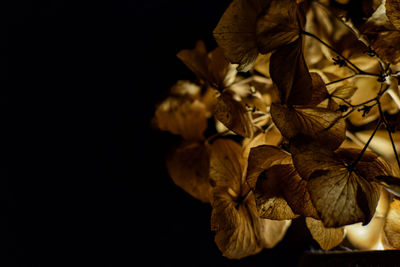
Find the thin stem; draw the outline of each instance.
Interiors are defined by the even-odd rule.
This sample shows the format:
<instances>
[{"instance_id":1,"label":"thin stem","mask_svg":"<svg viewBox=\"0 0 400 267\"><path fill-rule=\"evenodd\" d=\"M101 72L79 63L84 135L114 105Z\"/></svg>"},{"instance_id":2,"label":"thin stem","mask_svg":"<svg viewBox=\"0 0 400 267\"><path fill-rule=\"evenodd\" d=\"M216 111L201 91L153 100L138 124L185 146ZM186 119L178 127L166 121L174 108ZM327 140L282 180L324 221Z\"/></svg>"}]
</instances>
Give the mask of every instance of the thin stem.
<instances>
[{"instance_id":1,"label":"thin stem","mask_svg":"<svg viewBox=\"0 0 400 267\"><path fill-rule=\"evenodd\" d=\"M387 132L389 136L391 143L393 151L395 155L396 161L398 165L398 166L400 170L400 161L394 141L389 124L384 116L384 114L380 103L378 99L378 110L379 108L380 117L384 124Z\"/></svg>"},{"instance_id":2,"label":"thin stem","mask_svg":"<svg viewBox=\"0 0 400 267\"><path fill-rule=\"evenodd\" d=\"M351 75L346 77L333 81L330 82L325 84L326 86L336 83L352 78L356 76L357 76L357 74L353 74Z\"/></svg>"},{"instance_id":3,"label":"thin stem","mask_svg":"<svg viewBox=\"0 0 400 267\"><path fill-rule=\"evenodd\" d=\"M381 125L382 124L382 120L380 118L373 132L368 140L364 146L362 150L355 161L348 167L349 171L352 172L359 161L360 161L369 145L377 131Z\"/></svg>"},{"instance_id":4,"label":"thin stem","mask_svg":"<svg viewBox=\"0 0 400 267\"><path fill-rule=\"evenodd\" d=\"M397 152L395 144L393 139L392 134L390 130L391 129L387 129L387 131L389 135L390 139L394 154L395 154L395 157L399 168L400 170L400 161L399 156Z\"/></svg>"},{"instance_id":5,"label":"thin stem","mask_svg":"<svg viewBox=\"0 0 400 267\"><path fill-rule=\"evenodd\" d=\"M366 46L373 52L373 56L377 59L382 70L382 71L387 72L389 65L385 63L373 49L371 49L371 46L367 39L366 39L364 35L363 35L356 29L352 23L350 24L345 21L341 18L340 18L333 14L329 8L322 3L318 2L319 1L314 1L314 3L316 3L320 5L329 15L339 21L356 36L356 38Z\"/></svg>"},{"instance_id":6,"label":"thin stem","mask_svg":"<svg viewBox=\"0 0 400 267\"><path fill-rule=\"evenodd\" d=\"M353 108L355 108L363 106L371 102L376 101L377 101L378 97L373 98L359 104L355 105L351 104L350 102L343 98L338 96L332 95L331 97L339 99L345 103L347 105ZM376 102L373 106L377 104Z\"/></svg>"},{"instance_id":7,"label":"thin stem","mask_svg":"<svg viewBox=\"0 0 400 267\"><path fill-rule=\"evenodd\" d=\"M356 74L361 74L378 77L380 76L379 74L371 73L367 72L362 70L354 64L348 59L340 54L336 49L327 43L325 42L315 35L309 32L302 30L301 29L301 33L307 36L309 36L315 39L328 48L335 53L342 59L351 66L346 66L350 69Z\"/></svg>"}]
</instances>

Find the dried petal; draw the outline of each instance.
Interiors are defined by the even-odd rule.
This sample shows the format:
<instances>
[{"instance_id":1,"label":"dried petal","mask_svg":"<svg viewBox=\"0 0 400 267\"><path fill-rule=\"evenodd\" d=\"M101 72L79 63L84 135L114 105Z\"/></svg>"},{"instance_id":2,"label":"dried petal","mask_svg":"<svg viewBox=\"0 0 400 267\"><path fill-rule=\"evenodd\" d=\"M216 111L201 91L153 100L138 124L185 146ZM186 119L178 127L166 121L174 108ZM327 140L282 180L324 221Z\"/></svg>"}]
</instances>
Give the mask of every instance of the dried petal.
<instances>
[{"instance_id":1,"label":"dried petal","mask_svg":"<svg viewBox=\"0 0 400 267\"><path fill-rule=\"evenodd\" d=\"M223 50L225 55L230 62L234 64L239 64L238 71L248 71L256 59L259 52L256 43L256 22L259 15L269 2L268 0L234 0L228 7L214 30L213 34L218 44Z\"/></svg>"},{"instance_id":2,"label":"dried petal","mask_svg":"<svg viewBox=\"0 0 400 267\"><path fill-rule=\"evenodd\" d=\"M312 93L310 101L306 104L309 106L315 106L322 102L323 100L327 98L328 94L328 92L325 83L319 74L315 72L311 72L310 74L312 81Z\"/></svg>"},{"instance_id":3,"label":"dried petal","mask_svg":"<svg viewBox=\"0 0 400 267\"><path fill-rule=\"evenodd\" d=\"M337 246L343 241L344 237L344 229L343 227L339 228L326 228L322 222L322 221L307 217L306 220L306 224L314 240L316 240L320 246L323 250L329 250Z\"/></svg>"},{"instance_id":4,"label":"dried petal","mask_svg":"<svg viewBox=\"0 0 400 267\"><path fill-rule=\"evenodd\" d=\"M290 105L301 105L306 104L310 101L312 94L312 80L307 68L302 51L302 42L301 39L279 48L272 55L270 61L270 74L272 79L277 86L279 90L282 103Z\"/></svg>"},{"instance_id":5,"label":"dried petal","mask_svg":"<svg viewBox=\"0 0 400 267\"><path fill-rule=\"evenodd\" d=\"M261 53L264 54L268 53L283 45L289 44L299 38L300 28L298 24L297 13L297 3L292 0L272 0L268 8L258 19L256 25L256 35L257 45Z\"/></svg>"},{"instance_id":6,"label":"dried petal","mask_svg":"<svg viewBox=\"0 0 400 267\"><path fill-rule=\"evenodd\" d=\"M161 130L168 131L174 134L181 135L186 140L196 141L204 139L203 133L207 127L207 111L205 105L198 100L191 101L189 99L169 97L157 107L155 114L155 118L158 126Z\"/></svg>"},{"instance_id":7,"label":"dried petal","mask_svg":"<svg viewBox=\"0 0 400 267\"><path fill-rule=\"evenodd\" d=\"M270 77L269 68L271 52L267 54L259 54L254 64L253 69L262 74L266 77Z\"/></svg>"},{"instance_id":8,"label":"dried petal","mask_svg":"<svg viewBox=\"0 0 400 267\"><path fill-rule=\"evenodd\" d=\"M371 42L374 49L377 54L384 60L392 64L398 64L400 61L400 31L383 31L374 36L370 36Z\"/></svg>"},{"instance_id":9,"label":"dried petal","mask_svg":"<svg viewBox=\"0 0 400 267\"><path fill-rule=\"evenodd\" d=\"M271 167L278 164L291 164L291 159L290 154L274 146L268 145L262 145L252 148L250 151L247 170L247 175L246 179L248 184L251 188L255 188L258 177L261 173Z\"/></svg>"},{"instance_id":10,"label":"dried petal","mask_svg":"<svg viewBox=\"0 0 400 267\"><path fill-rule=\"evenodd\" d=\"M251 113L247 111L243 104L233 99L232 94L228 93L222 93L218 100L214 110L214 114L215 118L224 124L227 128L240 135L246 137L252 137L254 133L254 126L252 122L252 118Z\"/></svg>"},{"instance_id":11,"label":"dried petal","mask_svg":"<svg viewBox=\"0 0 400 267\"><path fill-rule=\"evenodd\" d=\"M194 49L187 49L179 51L176 56L201 80L208 80L207 65L208 65L207 58L207 51L205 45L203 41L197 41Z\"/></svg>"},{"instance_id":12,"label":"dried petal","mask_svg":"<svg viewBox=\"0 0 400 267\"><path fill-rule=\"evenodd\" d=\"M384 231L386 239L392 248L396 249L400 249L400 200L394 199L390 206L389 212L386 218L385 226L384 227Z\"/></svg>"},{"instance_id":13,"label":"dried petal","mask_svg":"<svg viewBox=\"0 0 400 267\"><path fill-rule=\"evenodd\" d=\"M202 201L210 204L212 196L211 191L212 188L209 179L209 153L207 147L202 143L183 143L178 148L174 149L167 159L166 163L168 172L175 184L183 189L192 196Z\"/></svg>"},{"instance_id":14,"label":"dried petal","mask_svg":"<svg viewBox=\"0 0 400 267\"><path fill-rule=\"evenodd\" d=\"M362 31L367 36L371 43L376 53L384 60L392 64L396 64L400 62L400 51L399 53L400 43L399 19L398 6L399 4L397 0L389 1L387 3L383 2L372 15L363 26Z\"/></svg>"},{"instance_id":15,"label":"dried petal","mask_svg":"<svg viewBox=\"0 0 400 267\"><path fill-rule=\"evenodd\" d=\"M223 54L222 49L218 47L211 52L207 53L205 45L203 41L198 41L195 48L191 50L187 49L180 51L177 56L200 80L208 82L212 86L217 89L222 89L228 86L233 83L236 76L236 71L234 65L230 64Z\"/></svg>"},{"instance_id":16,"label":"dried petal","mask_svg":"<svg viewBox=\"0 0 400 267\"><path fill-rule=\"evenodd\" d=\"M312 204L310 196L307 190L307 182L300 177L291 164L287 164L283 165L275 165L262 172L258 178L255 190L256 202L259 213L262 218L275 219L279 220L286 219L293 219L299 215L308 216L319 218L315 209Z\"/></svg>"},{"instance_id":17,"label":"dried petal","mask_svg":"<svg viewBox=\"0 0 400 267\"><path fill-rule=\"evenodd\" d=\"M262 132L257 135L253 138L246 138L244 139L243 144L244 155L249 155L251 149L258 146L265 145L277 146L282 140L282 136L276 127L272 127L272 128L265 132Z\"/></svg>"},{"instance_id":18,"label":"dried petal","mask_svg":"<svg viewBox=\"0 0 400 267\"><path fill-rule=\"evenodd\" d=\"M242 155L241 146L235 142L229 139L218 139L213 143L211 147L210 164L210 178L215 186L222 187L230 187L234 194L240 195L241 190L241 186L243 179L243 174L247 163L245 158Z\"/></svg>"},{"instance_id":19,"label":"dried petal","mask_svg":"<svg viewBox=\"0 0 400 267\"><path fill-rule=\"evenodd\" d=\"M308 181L307 187L313 203L326 227L337 227L359 222L368 223L374 214L379 197L380 191L380 187L373 182L375 176L383 175L389 173L386 165L382 163L374 153L367 151L355 166L353 164L362 150L355 149L342 149L337 152L333 152L320 144L314 142L308 143L301 139L293 141L290 148L296 169L302 177Z\"/></svg>"},{"instance_id":20,"label":"dried petal","mask_svg":"<svg viewBox=\"0 0 400 267\"><path fill-rule=\"evenodd\" d=\"M208 54L208 65L209 81L215 88L220 89L225 88L231 85L235 80L237 72L235 65L229 63L229 62L224 55L222 49L218 47Z\"/></svg>"},{"instance_id":21,"label":"dried petal","mask_svg":"<svg viewBox=\"0 0 400 267\"><path fill-rule=\"evenodd\" d=\"M299 134L302 134L310 136L315 139L319 140L327 146L333 149L338 148L345 138L345 122L342 117L341 112L329 110L324 108L312 107L311 108L299 106L290 108L277 104L271 104L271 115L274 122L284 137L290 139Z\"/></svg>"},{"instance_id":22,"label":"dried petal","mask_svg":"<svg viewBox=\"0 0 400 267\"><path fill-rule=\"evenodd\" d=\"M281 183L283 179L287 180L291 178L283 178L289 176L291 176L295 168L288 169L289 165L276 165L261 173L261 174L258 178L257 183L255 189L255 195L258 212L261 218L277 220L295 219L298 215L294 213L286 201L283 194L281 187Z\"/></svg>"},{"instance_id":23,"label":"dried petal","mask_svg":"<svg viewBox=\"0 0 400 267\"><path fill-rule=\"evenodd\" d=\"M225 257L238 259L258 253L261 249L274 247L283 237L291 221L273 221L261 219L257 213L254 196L252 192L245 182L244 178L246 162L242 154L240 145L229 139L218 139L212 145L212 150L210 162L210 177L214 184L211 223L212 230L216 232L215 237L215 242Z\"/></svg>"},{"instance_id":24,"label":"dried petal","mask_svg":"<svg viewBox=\"0 0 400 267\"><path fill-rule=\"evenodd\" d=\"M342 85L335 88L331 94L331 96L333 96L337 98L345 99L346 100L352 97L356 91L357 89L357 87L351 84L344 84L346 85Z\"/></svg>"},{"instance_id":25,"label":"dried petal","mask_svg":"<svg viewBox=\"0 0 400 267\"><path fill-rule=\"evenodd\" d=\"M391 23L399 30L400 30L400 1L398 0L386 0L386 5L385 3L386 10L386 14Z\"/></svg>"},{"instance_id":26,"label":"dried petal","mask_svg":"<svg viewBox=\"0 0 400 267\"><path fill-rule=\"evenodd\" d=\"M288 220L279 221L263 219L259 218L255 206L254 196L251 192L247 200L237 207L228 198L224 198L224 195L217 192L213 205L213 209L211 219L211 226L213 231L216 231L215 240L218 247L222 252L223 256L234 259L238 259L258 253L264 248L272 248L281 240L290 224Z\"/></svg>"}]
</instances>

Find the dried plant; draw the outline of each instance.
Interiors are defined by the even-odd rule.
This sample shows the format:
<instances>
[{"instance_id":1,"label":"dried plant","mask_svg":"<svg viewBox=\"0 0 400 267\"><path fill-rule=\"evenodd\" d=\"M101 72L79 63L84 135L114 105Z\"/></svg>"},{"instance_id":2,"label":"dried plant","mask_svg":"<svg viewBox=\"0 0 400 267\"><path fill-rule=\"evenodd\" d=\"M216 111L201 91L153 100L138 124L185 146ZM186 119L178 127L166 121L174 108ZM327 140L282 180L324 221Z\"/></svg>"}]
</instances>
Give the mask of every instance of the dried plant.
<instances>
[{"instance_id":1,"label":"dried plant","mask_svg":"<svg viewBox=\"0 0 400 267\"><path fill-rule=\"evenodd\" d=\"M171 88L169 96L157 106L154 121L159 129L181 136L182 142L170 152L166 163L168 171L175 184L197 199L212 205L211 228L215 233L215 242L226 258L241 258L255 254L265 248L272 248L282 239L292 220L302 215L312 236L324 250L334 249L346 240L347 244L360 249L400 249L400 162L398 153L400 137L400 96L399 92L400 62L400 0L333 1L281 0L233 0L222 16L213 33L218 47L208 53L204 42L198 41L194 49L180 51L177 56L197 77L197 81L179 81Z\"/></svg>"}]
</instances>

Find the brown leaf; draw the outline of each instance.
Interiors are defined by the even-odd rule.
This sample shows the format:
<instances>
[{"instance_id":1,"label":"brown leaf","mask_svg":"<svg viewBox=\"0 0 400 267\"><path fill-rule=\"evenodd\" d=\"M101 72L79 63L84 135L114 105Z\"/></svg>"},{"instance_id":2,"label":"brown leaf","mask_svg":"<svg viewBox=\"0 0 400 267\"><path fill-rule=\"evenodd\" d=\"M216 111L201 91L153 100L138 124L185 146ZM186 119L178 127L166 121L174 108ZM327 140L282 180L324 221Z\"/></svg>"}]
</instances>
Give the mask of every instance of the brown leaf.
<instances>
[{"instance_id":1,"label":"brown leaf","mask_svg":"<svg viewBox=\"0 0 400 267\"><path fill-rule=\"evenodd\" d=\"M345 84L335 88L331 94L331 96L333 96L337 98L341 98L346 100L351 98L353 96L357 89L357 87L351 84Z\"/></svg>"},{"instance_id":2,"label":"brown leaf","mask_svg":"<svg viewBox=\"0 0 400 267\"><path fill-rule=\"evenodd\" d=\"M246 137L252 137L254 133L254 126L252 122L252 118L251 113L247 111L243 104L239 102L234 99L231 93L226 92L221 94L218 98L218 101L215 107L214 111L214 115L217 120L224 124L227 128L240 135Z\"/></svg>"},{"instance_id":3,"label":"brown leaf","mask_svg":"<svg viewBox=\"0 0 400 267\"><path fill-rule=\"evenodd\" d=\"M240 145L233 141L229 139L219 139L212 143L211 147L210 164L210 178L215 186L222 187L230 187L233 193L240 196L241 186L244 180L243 176L245 169L247 165L246 159L242 155L242 149Z\"/></svg>"},{"instance_id":4,"label":"brown leaf","mask_svg":"<svg viewBox=\"0 0 400 267\"><path fill-rule=\"evenodd\" d=\"M338 83L338 85L328 90L332 92L328 94L328 99L327 108L333 111L338 111L340 107L339 105L341 105L348 106L349 100L355 93L357 89L357 87L350 83Z\"/></svg>"},{"instance_id":5,"label":"brown leaf","mask_svg":"<svg viewBox=\"0 0 400 267\"><path fill-rule=\"evenodd\" d=\"M210 177L214 183L211 223L212 230L216 232L215 237L215 242L225 257L237 259L258 253L261 249L275 246L283 237L291 221L272 221L259 218L256 209L254 195L244 180L246 161L242 154L240 145L231 140L225 139L218 139L212 145L212 151L210 161Z\"/></svg>"},{"instance_id":6,"label":"brown leaf","mask_svg":"<svg viewBox=\"0 0 400 267\"><path fill-rule=\"evenodd\" d=\"M207 51L205 45L203 41L197 41L194 49L187 49L179 51L176 56L201 80L208 80L207 65L208 65L207 58Z\"/></svg>"},{"instance_id":7,"label":"brown leaf","mask_svg":"<svg viewBox=\"0 0 400 267\"><path fill-rule=\"evenodd\" d=\"M215 237L215 242L225 257L234 259L238 259L258 253L264 248L272 248L282 239L291 221L278 221L262 219L258 216L255 205L254 196L251 192L249 196L241 205L238 205L230 199L225 191L215 190L211 223L212 230L216 232Z\"/></svg>"},{"instance_id":8,"label":"brown leaf","mask_svg":"<svg viewBox=\"0 0 400 267\"><path fill-rule=\"evenodd\" d=\"M367 150L362 157L356 165L357 173L363 177L370 181L376 181L376 176L388 176L392 173L391 169L392 169L390 165L383 159L373 152ZM349 165L355 161L359 156L361 149L353 148L347 149L338 149L335 153L342 161Z\"/></svg>"},{"instance_id":9,"label":"brown leaf","mask_svg":"<svg viewBox=\"0 0 400 267\"><path fill-rule=\"evenodd\" d=\"M321 219L326 227L338 227L353 223L362 222L366 224L370 221L374 213L379 198L380 188L377 184L373 183L374 176L384 175L390 173L373 152L366 152L359 162L354 167L354 163L361 151L357 149L342 149L337 152L334 152L324 146L315 142L308 143L301 139L293 141L290 147L296 169L302 177L308 181L307 187L313 203L319 214Z\"/></svg>"},{"instance_id":10,"label":"brown leaf","mask_svg":"<svg viewBox=\"0 0 400 267\"><path fill-rule=\"evenodd\" d=\"M400 54L399 50L400 38L400 32L398 28L399 24L398 15L398 1L395 0L386 2L386 6L383 1L382 3L376 10L363 26L362 31L368 38L372 46L377 54L384 60L392 64L396 64L400 62ZM392 24L393 21L396 24Z\"/></svg>"},{"instance_id":11,"label":"brown leaf","mask_svg":"<svg viewBox=\"0 0 400 267\"><path fill-rule=\"evenodd\" d=\"M322 222L322 221L307 217L306 220L306 224L314 240L316 240L320 246L323 250L329 250L337 246L343 241L344 237L344 228L326 228Z\"/></svg>"},{"instance_id":12,"label":"brown leaf","mask_svg":"<svg viewBox=\"0 0 400 267\"><path fill-rule=\"evenodd\" d=\"M302 40L300 39L294 42L279 48L272 55L270 61L270 74L272 79L277 86L279 90L281 98L281 103L291 105L301 105L306 104L310 101L312 94L312 80L307 68L302 51Z\"/></svg>"},{"instance_id":13,"label":"brown leaf","mask_svg":"<svg viewBox=\"0 0 400 267\"><path fill-rule=\"evenodd\" d=\"M328 97L328 91L324 82L319 74L315 72L311 72L310 74L312 82L312 92L310 101L306 104L309 106L315 106L319 104Z\"/></svg>"},{"instance_id":14,"label":"brown leaf","mask_svg":"<svg viewBox=\"0 0 400 267\"><path fill-rule=\"evenodd\" d=\"M250 154L249 154L247 170L247 175L246 179L248 184L251 188L255 188L257 180L259 176L262 172L275 165L282 164L291 164L291 159L290 155L277 147L269 145L261 145L250 149Z\"/></svg>"},{"instance_id":15,"label":"brown leaf","mask_svg":"<svg viewBox=\"0 0 400 267\"><path fill-rule=\"evenodd\" d=\"M256 202L258 213L261 218L277 220L284 220L293 219L299 216L294 213L286 201L283 195L282 189L280 186L282 181L281 180L285 179L284 177L292 176L294 170L293 166L291 169L287 168L291 165L276 165L269 168L265 171L261 173L257 180L257 183L255 189L255 194Z\"/></svg>"},{"instance_id":16,"label":"brown leaf","mask_svg":"<svg viewBox=\"0 0 400 267\"><path fill-rule=\"evenodd\" d=\"M391 23L399 30L400 30L400 1L398 0L386 0L386 5L385 3L386 10L386 14Z\"/></svg>"},{"instance_id":17,"label":"brown leaf","mask_svg":"<svg viewBox=\"0 0 400 267\"><path fill-rule=\"evenodd\" d=\"M207 203L210 203L212 198L211 190L212 188L209 179L209 153L207 147L202 143L183 143L171 152L166 162L168 172L174 183L195 198Z\"/></svg>"},{"instance_id":18,"label":"brown leaf","mask_svg":"<svg viewBox=\"0 0 400 267\"><path fill-rule=\"evenodd\" d=\"M261 232L263 236L263 244L265 248L272 248L276 246L283 238L288 228L291 224L291 220L276 220L260 219L261 223Z\"/></svg>"},{"instance_id":19,"label":"brown leaf","mask_svg":"<svg viewBox=\"0 0 400 267\"><path fill-rule=\"evenodd\" d=\"M225 55L230 62L235 64L239 64L238 71L248 71L252 66L258 55L258 48L256 44L256 22L259 15L268 4L270 0L234 0L225 11L213 32L214 37L219 45L223 50Z\"/></svg>"},{"instance_id":20,"label":"brown leaf","mask_svg":"<svg viewBox=\"0 0 400 267\"><path fill-rule=\"evenodd\" d=\"M384 60L392 64L398 64L400 61L400 31L384 31L374 36L371 35L370 37L372 45L376 53Z\"/></svg>"},{"instance_id":21,"label":"brown leaf","mask_svg":"<svg viewBox=\"0 0 400 267\"><path fill-rule=\"evenodd\" d=\"M279 47L290 43L299 38L300 28L297 16L297 3L292 0L271 0L269 6L259 17L256 23L256 42L260 52L263 54L269 53Z\"/></svg>"},{"instance_id":22,"label":"brown leaf","mask_svg":"<svg viewBox=\"0 0 400 267\"><path fill-rule=\"evenodd\" d=\"M293 219L299 215L308 216L319 218L315 209L311 201L310 196L307 190L307 182L301 178L295 170L292 164L286 164L282 165L275 165L262 172L257 181L255 192L256 202L259 214L262 218L281 220L286 219Z\"/></svg>"},{"instance_id":23,"label":"brown leaf","mask_svg":"<svg viewBox=\"0 0 400 267\"><path fill-rule=\"evenodd\" d=\"M270 77L269 68L271 52L267 54L259 54L258 57L257 57L253 67L256 71L262 74L266 77Z\"/></svg>"},{"instance_id":24,"label":"brown leaf","mask_svg":"<svg viewBox=\"0 0 400 267\"><path fill-rule=\"evenodd\" d=\"M196 141L204 139L203 133L207 127L207 113L208 113L204 104L198 100L193 101L189 99L181 98L169 97L160 104L157 108L155 114L156 123L161 130L168 131L174 134L183 136L182 137L186 140Z\"/></svg>"},{"instance_id":25,"label":"brown leaf","mask_svg":"<svg viewBox=\"0 0 400 267\"><path fill-rule=\"evenodd\" d=\"M203 41L198 41L195 48L191 50L187 49L178 52L177 57L197 76L200 80L205 81L212 86L217 89L222 89L228 86L233 83L235 78L236 74L235 66L231 65L228 61L223 54L222 49L218 47L211 52L207 53L205 45Z\"/></svg>"},{"instance_id":26,"label":"brown leaf","mask_svg":"<svg viewBox=\"0 0 400 267\"><path fill-rule=\"evenodd\" d=\"M209 62L208 67L209 79L212 86L213 84L215 88L220 89L227 87L232 84L235 80L237 72L236 70L236 66L229 63L229 62L223 54L223 50L219 47L218 47L208 54L208 58Z\"/></svg>"},{"instance_id":27,"label":"brown leaf","mask_svg":"<svg viewBox=\"0 0 400 267\"><path fill-rule=\"evenodd\" d=\"M389 212L386 218L385 226L384 227L384 231L386 239L392 248L396 249L400 249L400 200L394 199L390 206Z\"/></svg>"},{"instance_id":28,"label":"brown leaf","mask_svg":"<svg viewBox=\"0 0 400 267\"><path fill-rule=\"evenodd\" d=\"M327 227L337 227L362 221L365 225L371 220L379 197L378 187L374 184L372 184L354 173L350 173L346 168L337 169L340 165L332 166L330 170L317 170L310 178L308 182L308 188L315 207L319 212L322 220ZM333 207L329 207L329 203L334 203Z\"/></svg>"},{"instance_id":29,"label":"brown leaf","mask_svg":"<svg viewBox=\"0 0 400 267\"><path fill-rule=\"evenodd\" d=\"M280 131L282 135L288 139L290 139L299 134L307 135L317 140L319 140L327 146L333 149L338 148L345 138L345 122L342 116L341 112L329 110L324 108L296 106L294 107L287 107L277 104L271 104L271 115L275 124Z\"/></svg>"},{"instance_id":30,"label":"brown leaf","mask_svg":"<svg viewBox=\"0 0 400 267\"><path fill-rule=\"evenodd\" d=\"M275 126L273 127L267 131L259 133L259 134L252 138L245 138L243 141L243 145L244 155L249 155L251 149L258 146L262 145L266 145L277 146L282 140L282 136Z\"/></svg>"}]
</instances>

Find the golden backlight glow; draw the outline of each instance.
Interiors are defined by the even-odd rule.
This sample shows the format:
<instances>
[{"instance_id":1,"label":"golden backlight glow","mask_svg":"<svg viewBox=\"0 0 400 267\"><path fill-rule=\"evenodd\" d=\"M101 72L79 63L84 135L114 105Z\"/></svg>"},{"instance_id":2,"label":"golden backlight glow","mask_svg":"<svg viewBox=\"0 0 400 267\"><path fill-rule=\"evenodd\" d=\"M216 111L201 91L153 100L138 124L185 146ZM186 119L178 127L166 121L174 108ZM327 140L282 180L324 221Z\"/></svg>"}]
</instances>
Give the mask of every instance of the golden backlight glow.
<instances>
[{"instance_id":1,"label":"golden backlight glow","mask_svg":"<svg viewBox=\"0 0 400 267\"><path fill-rule=\"evenodd\" d=\"M376 210L375 214L370 223L364 226L360 223L349 225L345 227L346 231L346 236L349 242L356 248L362 250L383 250L382 235L386 217L389 209L389 195L386 190L382 189L379 201Z\"/></svg>"}]
</instances>

